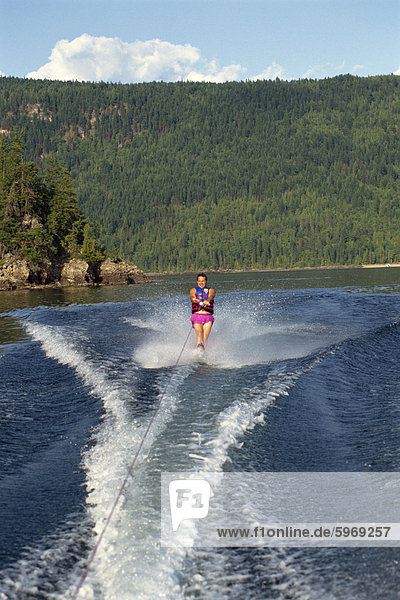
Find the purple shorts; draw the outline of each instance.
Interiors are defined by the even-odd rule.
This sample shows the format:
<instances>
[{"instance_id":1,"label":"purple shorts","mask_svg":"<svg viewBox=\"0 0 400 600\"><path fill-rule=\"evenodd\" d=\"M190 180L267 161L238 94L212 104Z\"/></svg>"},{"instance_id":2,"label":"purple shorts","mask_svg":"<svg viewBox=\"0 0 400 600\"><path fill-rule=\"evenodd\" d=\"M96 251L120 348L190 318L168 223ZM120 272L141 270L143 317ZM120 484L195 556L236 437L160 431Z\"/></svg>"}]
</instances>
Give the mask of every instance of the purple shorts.
<instances>
[{"instance_id":1,"label":"purple shorts","mask_svg":"<svg viewBox=\"0 0 400 600\"><path fill-rule=\"evenodd\" d=\"M212 315L208 314L204 314L194 313L191 317L192 327L194 327L194 324L205 325L205 324L210 322L211 324L214 323L214 318Z\"/></svg>"}]
</instances>

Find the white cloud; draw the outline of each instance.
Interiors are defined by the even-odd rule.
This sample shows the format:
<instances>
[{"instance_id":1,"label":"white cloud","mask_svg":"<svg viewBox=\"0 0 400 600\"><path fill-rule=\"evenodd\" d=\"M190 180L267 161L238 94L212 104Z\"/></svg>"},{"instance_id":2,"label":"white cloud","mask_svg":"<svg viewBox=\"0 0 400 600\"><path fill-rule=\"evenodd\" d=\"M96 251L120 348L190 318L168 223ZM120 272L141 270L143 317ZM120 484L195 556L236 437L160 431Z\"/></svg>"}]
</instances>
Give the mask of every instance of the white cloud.
<instances>
[{"instance_id":1,"label":"white cloud","mask_svg":"<svg viewBox=\"0 0 400 600\"><path fill-rule=\"evenodd\" d=\"M246 77L247 69L238 63L220 67L215 60L207 61L202 55L200 50L190 44L181 45L155 39L145 41L125 42L116 37L92 36L88 34L83 34L71 41L61 40L56 43L52 51L48 62L36 70L27 74L26 78L39 78L57 80L100 81L131 83L149 81L203 81L219 83L244 79L259 80L291 79L286 73L284 67L274 61L258 75ZM318 79L334 76L345 72L345 61L341 64L328 63L310 66L301 77ZM356 73L365 69L365 65L357 64L352 67L351 72ZM395 74L400 74L400 67ZM0 76L5 74L0 71Z\"/></svg>"},{"instance_id":2,"label":"white cloud","mask_svg":"<svg viewBox=\"0 0 400 600\"><path fill-rule=\"evenodd\" d=\"M307 70L300 78L320 79L328 77L333 77L337 75L345 73L345 64L344 60L341 64L335 65L331 63L327 63L319 65L310 66Z\"/></svg>"},{"instance_id":3,"label":"white cloud","mask_svg":"<svg viewBox=\"0 0 400 600\"><path fill-rule=\"evenodd\" d=\"M202 73L196 70L190 71L185 78L187 81L204 81L218 83L226 81L231 81L240 79L240 76L245 73L247 69L238 64L234 64L224 67L219 71L215 59L206 65L206 73Z\"/></svg>"},{"instance_id":4,"label":"white cloud","mask_svg":"<svg viewBox=\"0 0 400 600\"><path fill-rule=\"evenodd\" d=\"M394 71L395 76L396 75L400 75L400 64L398 68L396 71Z\"/></svg>"},{"instance_id":5,"label":"white cloud","mask_svg":"<svg viewBox=\"0 0 400 600\"><path fill-rule=\"evenodd\" d=\"M301 77L302 78L319 78L321 75L321 68L317 66L312 67L311 65L307 70Z\"/></svg>"},{"instance_id":6,"label":"white cloud","mask_svg":"<svg viewBox=\"0 0 400 600\"><path fill-rule=\"evenodd\" d=\"M0 69L0 77L6 77L6 74L2 71Z\"/></svg>"},{"instance_id":7,"label":"white cloud","mask_svg":"<svg viewBox=\"0 0 400 600\"><path fill-rule=\"evenodd\" d=\"M71 41L61 40L57 42L51 53L49 62L33 72L28 73L25 77L62 80L130 82L155 81L174 81L181 80L222 82L222 81L238 79L245 69L239 65L231 65L218 69L215 60L207 64L202 59L200 50L190 44L178 45L157 39L128 43L117 38L97 37L84 34Z\"/></svg>"},{"instance_id":8,"label":"white cloud","mask_svg":"<svg viewBox=\"0 0 400 600\"><path fill-rule=\"evenodd\" d=\"M258 75L251 78L252 81L261 80L274 80L277 78L284 79L285 71L283 67L274 61L270 66Z\"/></svg>"}]
</instances>

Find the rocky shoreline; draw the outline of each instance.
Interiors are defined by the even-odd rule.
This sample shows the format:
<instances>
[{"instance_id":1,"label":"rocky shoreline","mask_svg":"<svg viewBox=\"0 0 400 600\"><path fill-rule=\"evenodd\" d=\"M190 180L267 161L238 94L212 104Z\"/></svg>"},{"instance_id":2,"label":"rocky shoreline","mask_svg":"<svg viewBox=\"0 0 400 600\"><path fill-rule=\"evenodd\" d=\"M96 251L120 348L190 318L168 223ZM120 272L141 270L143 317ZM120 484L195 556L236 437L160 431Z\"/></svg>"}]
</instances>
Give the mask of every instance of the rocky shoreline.
<instances>
[{"instance_id":1,"label":"rocky shoreline","mask_svg":"<svg viewBox=\"0 0 400 600\"><path fill-rule=\"evenodd\" d=\"M95 267L90 267L88 263L79 259L69 259L44 263L38 271L32 271L25 260L17 258L11 255L5 255L1 261L0 266L0 291L10 291L20 289L30 289L76 287L90 287L146 283L154 281L135 265L121 260L113 261L108 258Z\"/></svg>"}]
</instances>

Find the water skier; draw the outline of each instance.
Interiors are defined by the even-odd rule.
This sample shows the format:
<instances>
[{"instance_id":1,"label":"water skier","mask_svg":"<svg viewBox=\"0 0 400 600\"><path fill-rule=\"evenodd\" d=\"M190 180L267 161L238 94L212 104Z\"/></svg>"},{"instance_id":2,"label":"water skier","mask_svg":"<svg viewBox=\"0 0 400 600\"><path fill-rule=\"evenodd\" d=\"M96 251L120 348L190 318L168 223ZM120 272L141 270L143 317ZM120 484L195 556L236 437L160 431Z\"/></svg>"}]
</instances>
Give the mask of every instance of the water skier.
<instances>
[{"instance_id":1,"label":"water skier","mask_svg":"<svg viewBox=\"0 0 400 600\"><path fill-rule=\"evenodd\" d=\"M196 346L200 351L204 351L207 340L211 331L212 325L214 321L213 312L213 308L215 293L215 289L207 287L207 276L203 273L199 273L197 276L197 287L190 289L190 297L192 304L192 314L191 318L192 326L195 330L196 334Z\"/></svg>"}]
</instances>

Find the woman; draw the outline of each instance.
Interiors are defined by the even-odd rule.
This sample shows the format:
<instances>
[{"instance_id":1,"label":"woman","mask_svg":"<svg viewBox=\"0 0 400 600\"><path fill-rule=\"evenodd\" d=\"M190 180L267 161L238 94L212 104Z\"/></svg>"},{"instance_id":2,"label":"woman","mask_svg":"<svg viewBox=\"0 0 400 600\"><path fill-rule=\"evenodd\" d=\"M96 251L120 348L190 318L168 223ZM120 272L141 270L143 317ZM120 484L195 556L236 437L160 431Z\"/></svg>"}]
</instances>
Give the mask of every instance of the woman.
<instances>
[{"instance_id":1,"label":"woman","mask_svg":"<svg viewBox=\"0 0 400 600\"><path fill-rule=\"evenodd\" d=\"M199 273L197 276L197 287L190 289L190 297L192 304L192 312L191 321L196 333L196 346L200 351L204 351L207 340L211 331L212 325L214 321L213 312L214 299L215 295L215 289L207 287L207 276L203 273Z\"/></svg>"}]
</instances>

